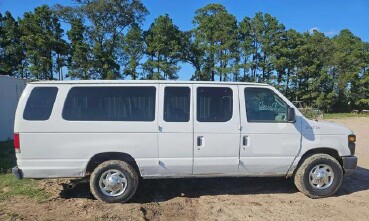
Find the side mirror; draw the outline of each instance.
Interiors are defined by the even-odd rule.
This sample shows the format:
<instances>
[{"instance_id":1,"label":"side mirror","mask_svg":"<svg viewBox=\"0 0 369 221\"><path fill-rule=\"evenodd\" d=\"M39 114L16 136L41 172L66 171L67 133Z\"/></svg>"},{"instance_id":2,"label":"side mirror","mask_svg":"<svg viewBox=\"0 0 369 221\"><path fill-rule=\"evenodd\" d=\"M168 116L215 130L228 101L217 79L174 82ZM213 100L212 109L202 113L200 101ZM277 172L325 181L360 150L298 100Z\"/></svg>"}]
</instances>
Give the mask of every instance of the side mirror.
<instances>
[{"instance_id":1,"label":"side mirror","mask_svg":"<svg viewBox=\"0 0 369 221\"><path fill-rule=\"evenodd\" d=\"M296 118L295 109L291 107L288 107L287 114L287 121L290 122L295 122L296 120Z\"/></svg>"}]
</instances>

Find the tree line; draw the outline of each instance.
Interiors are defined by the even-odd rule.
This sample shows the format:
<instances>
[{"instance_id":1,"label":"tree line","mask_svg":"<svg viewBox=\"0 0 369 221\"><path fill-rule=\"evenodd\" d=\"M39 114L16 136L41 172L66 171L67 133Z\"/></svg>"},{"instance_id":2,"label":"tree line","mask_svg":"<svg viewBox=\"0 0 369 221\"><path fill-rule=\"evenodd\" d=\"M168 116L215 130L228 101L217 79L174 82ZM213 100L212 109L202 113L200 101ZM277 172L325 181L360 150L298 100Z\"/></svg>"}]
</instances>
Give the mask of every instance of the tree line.
<instances>
[{"instance_id":1,"label":"tree line","mask_svg":"<svg viewBox=\"0 0 369 221\"><path fill-rule=\"evenodd\" d=\"M25 13L22 18L15 18L8 11L0 15L0 74L30 79L45 80L61 80L65 77L72 79L178 79L178 72L182 63L187 63L193 66L194 71L190 80L219 81L261 82L274 85L290 99L302 101L309 106L318 108L327 112L342 112L354 109L369 109L369 43L363 41L347 29L341 30L339 34L329 37L318 31L300 33L293 29L286 29L284 25L270 14L259 12L252 17L244 17L240 22L220 4L210 4L195 11L193 20L194 28L190 30L180 30L167 14L157 17L146 31L142 29L142 25L149 11L139 0L119 0L115 1L97 0L75 0L75 6L54 5L53 7L43 5ZM63 30L60 23L65 23L69 30Z\"/></svg>"}]
</instances>

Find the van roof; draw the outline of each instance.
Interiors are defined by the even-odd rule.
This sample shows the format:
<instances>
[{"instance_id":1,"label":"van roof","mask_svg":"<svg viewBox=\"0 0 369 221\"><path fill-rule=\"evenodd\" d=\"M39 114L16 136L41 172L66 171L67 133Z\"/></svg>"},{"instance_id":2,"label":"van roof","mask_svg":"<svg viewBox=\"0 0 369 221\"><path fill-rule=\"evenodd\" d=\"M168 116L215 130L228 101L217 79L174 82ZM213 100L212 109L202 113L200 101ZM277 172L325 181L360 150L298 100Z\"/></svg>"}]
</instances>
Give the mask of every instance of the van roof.
<instances>
[{"instance_id":1,"label":"van roof","mask_svg":"<svg viewBox=\"0 0 369 221\"><path fill-rule=\"evenodd\" d=\"M64 81L39 81L29 82L29 84L211 84L220 85L218 84L227 85L251 85L268 86L270 85L262 83L242 82L231 82L209 81L185 81L163 80L66 80Z\"/></svg>"}]
</instances>

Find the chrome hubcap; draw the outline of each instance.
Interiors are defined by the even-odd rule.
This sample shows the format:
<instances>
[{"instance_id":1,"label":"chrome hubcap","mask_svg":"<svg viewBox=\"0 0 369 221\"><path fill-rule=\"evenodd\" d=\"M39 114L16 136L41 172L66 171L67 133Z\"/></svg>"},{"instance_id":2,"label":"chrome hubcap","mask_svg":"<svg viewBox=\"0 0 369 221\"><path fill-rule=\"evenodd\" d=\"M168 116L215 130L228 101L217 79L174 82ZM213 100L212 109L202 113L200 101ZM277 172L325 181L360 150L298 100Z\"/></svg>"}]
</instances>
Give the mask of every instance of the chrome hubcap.
<instances>
[{"instance_id":1,"label":"chrome hubcap","mask_svg":"<svg viewBox=\"0 0 369 221\"><path fill-rule=\"evenodd\" d=\"M333 182L334 178L334 173L331 167L325 164L320 164L312 168L309 174L309 182L312 187L318 189L325 189L331 186Z\"/></svg>"},{"instance_id":2,"label":"chrome hubcap","mask_svg":"<svg viewBox=\"0 0 369 221\"><path fill-rule=\"evenodd\" d=\"M123 194L126 189L127 185L127 180L125 176L121 171L113 169L112 169L103 173L100 177L99 181L99 185L100 189L104 195L109 196L113 196L114 197Z\"/></svg>"}]
</instances>

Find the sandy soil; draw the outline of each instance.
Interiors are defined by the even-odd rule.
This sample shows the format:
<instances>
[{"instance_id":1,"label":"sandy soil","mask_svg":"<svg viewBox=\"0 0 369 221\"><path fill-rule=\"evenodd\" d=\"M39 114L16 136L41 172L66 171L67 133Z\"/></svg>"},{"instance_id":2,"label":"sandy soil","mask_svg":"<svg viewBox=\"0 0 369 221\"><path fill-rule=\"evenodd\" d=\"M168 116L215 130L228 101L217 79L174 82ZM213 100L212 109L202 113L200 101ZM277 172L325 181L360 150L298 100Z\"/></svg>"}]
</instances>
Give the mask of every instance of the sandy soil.
<instances>
[{"instance_id":1,"label":"sandy soil","mask_svg":"<svg viewBox=\"0 0 369 221\"><path fill-rule=\"evenodd\" d=\"M70 191L65 186L66 180L55 180L39 181L42 188L51 193L52 197L42 202L37 202L31 199L16 197L0 204L0 220L195 220L327 220L368 220L369 214L369 118L353 118L333 121L347 125L357 133L357 147L356 154L359 158L359 165L357 171L352 176L344 178L343 184L336 196L317 200L310 199L297 191L291 179L277 178L235 178L146 180L142 181L136 194L129 204L106 204L93 199L87 184L80 184Z\"/></svg>"}]
</instances>

